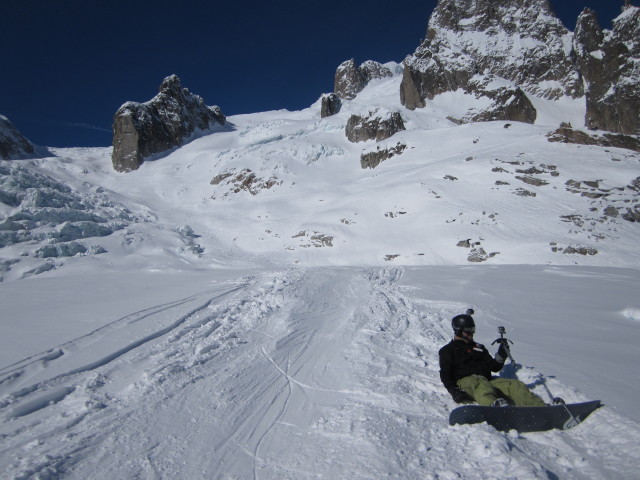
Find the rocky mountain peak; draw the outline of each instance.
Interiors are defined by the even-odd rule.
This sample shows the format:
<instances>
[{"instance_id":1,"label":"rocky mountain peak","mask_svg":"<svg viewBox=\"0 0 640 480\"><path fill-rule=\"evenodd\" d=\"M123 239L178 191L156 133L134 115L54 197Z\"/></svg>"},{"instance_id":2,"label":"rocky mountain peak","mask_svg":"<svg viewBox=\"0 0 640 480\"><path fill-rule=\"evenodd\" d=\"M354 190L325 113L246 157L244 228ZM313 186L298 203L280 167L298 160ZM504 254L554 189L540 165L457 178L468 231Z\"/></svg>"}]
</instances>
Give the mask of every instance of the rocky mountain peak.
<instances>
[{"instance_id":1,"label":"rocky mountain peak","mask_svg":"<svg viewBox=\"0 0 640 480\"><path fill-rule=\"evenodd\" d=\"M589 8L584 8L577 20L574 35L574 47L578 53L582 54L598 50L600 47L604 38L604 35L599 24L597 13L593 10Z\"/></svg>"},{"instance_id":2,"label":"rocky mountain peak","mask_svg":"<svg viewBox=\"0 0 640 480\"><path fill-rule=\"evenodd\" d=\"M352 100L359 92L363 90L370 81L376 78L392 77L392 73L387 67L377 62L370 60L363 62L359 67L353 58L342 63L336 70L334 86L334 93L344 99Z\"/></svg>"},{"instance_id":3,"label":"rocky mountain peak","mask_svg":"<svg viewBox=\"0 0 640 480\"><path fill-rule=\"evenodd\" d=\"M472 79L475 86L470 90L481 94L496 77L506 80L529 94L549 98L557 98L563 95L577 97L583 94L582 85L571 58L571 34L555 16L547 0L440 0L429 21L426 38L414 53L405 59L405 77L401 89L403 103L409 108L423 107L425 99L431 99L437 94L462 88L469 91Z\"/></svg>"},{"instance_id":4,"label":"rocky mountain peak","mask_svg":"<svg viewBox=\"0 0 640 480\"><path fill-rule=\"evenodd\" d=\"M181 81L177 75L173 74L165 78L161 84L159 90L161 94L169 95L175 97L179 97L182 93L182 88Z\"/></svg>"},{"instance_id":5,"label":"rocky mountain peak","mask_svg":"<svg viewBox=\"0 0 640 480\"><path fill-rule=\"evenodd\" d=\"M429 20L425 39L412 55L406 58L400 94L403 105L410 109L421 108L438 94L461 89L478 97L496 98L495 89L521 90L525 96L535 96L553 100L566 96L585 99L587 112L584 124L589 128L636 135L640 133L640 54L640 9L627 3L613 23L613 31L601 30L595 11L586 8L578 18L575 34L566 29L555 15L548 0L440 0ZM473 118L518 120L497 105L492 114Z\"/></svg>"},{"instance_id":6,"label":"rocky mountain peak","mask_svg":"<svg viewBox=\"0 0 640 480\"><path fill-rule=\"evenodd\" d=\"M0 158L5 160L31 157L35 154L35 150L33 144L21 134L9 120L6 116L0 115Z\"/></svg>"},{"instance_id":7,"label":"rocky mountain peak","mask_svg":"<svg viewBox=\"0 0 640 480\"><path fill-rule=\"evenodd\" d=\"M113 153L112 157L114 170L125 172L137 169L143 162L145 157L164 152L179 145L197 130L206 131L216 124L225 124L225 116L218 106L207 106L200 96L190 93L188 89L183 88L178 76L172 75L162 81L158 95L146 103L127 102L117 111L114 117Z\"/></svg>"},{"instance_id":8,"label":"rocky mountain peak","mask_svg":"<svg viewBox=\"0 0 640 480\"><path fill-rule=\"evenodd\" d=\"M585 9L578 18L573 39L573 48L578 67L586 85L586 105L587 109L585 121L586 126L592 129L606 130L626 134L640 135L640 117L638 113L640 106L640 8L627 6L614 21L612 31L601 30L596 13L589 9Z\"/></svg>"},{"instance_id":9,"label":"rocky mountain peak","mask_svg":"<svg viewBox=\"0 0 640 480\"><path fill-rule=\"evenodd\" d=\"M430 20L428 32L441 28L453 31L459 31L488 32L494 34L502 32L512 34L529 29L535 25L544 26L544 31L533 31L529 32L540 38L550 30L562 30L563 28L560 22L556 19L548 0L442 0L437 5Z\"/></svg>"}]
</instances>

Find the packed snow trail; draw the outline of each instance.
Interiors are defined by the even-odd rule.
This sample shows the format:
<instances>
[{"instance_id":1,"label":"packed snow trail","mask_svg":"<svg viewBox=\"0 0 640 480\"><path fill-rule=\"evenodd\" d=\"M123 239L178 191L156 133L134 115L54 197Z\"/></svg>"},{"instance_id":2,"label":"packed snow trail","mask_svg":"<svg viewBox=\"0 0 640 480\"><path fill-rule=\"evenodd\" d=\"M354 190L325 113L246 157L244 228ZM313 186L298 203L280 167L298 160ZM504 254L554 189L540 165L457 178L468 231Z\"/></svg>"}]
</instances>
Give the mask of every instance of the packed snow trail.
<instances>
[{"instance_id":1,"label":"packed snow trail","mask_svg":"<svg viewBox=\"0 0 640 480\"><path fill-rule=\"evenodd\" d=\"M447 417L454 405L438 379L437 349L450 339L450 317L469 305L422 297L402 283L402 269L317 268L263 273L217 284L194 295L133 313L87 335L65 343L44 356L26 359L2 371L0 464L6 478L110 479L115 478L233 478L278 479L335 478L364 479L388 477L401 479L450 478L632 478L637 467L633 452L640 446L637 424L601 408L576 430L523 435L498 433L487 425L448 427ZM526 366L518 374L545 398L546 379ZM555 393L579 394L556 381L553 386Z\"/></svg>"}]
</instances>

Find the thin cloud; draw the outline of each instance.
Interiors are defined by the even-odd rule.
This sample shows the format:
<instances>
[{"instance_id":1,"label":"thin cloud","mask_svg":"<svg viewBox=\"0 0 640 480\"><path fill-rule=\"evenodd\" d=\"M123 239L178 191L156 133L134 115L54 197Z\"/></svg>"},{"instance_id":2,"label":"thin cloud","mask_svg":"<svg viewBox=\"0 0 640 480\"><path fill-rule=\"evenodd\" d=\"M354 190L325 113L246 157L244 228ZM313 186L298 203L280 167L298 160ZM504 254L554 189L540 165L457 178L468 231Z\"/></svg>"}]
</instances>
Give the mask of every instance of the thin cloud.
<instances>
[{"instance_id":1,"label":"thin cloud","mask_svg":"<svg viewBox=\"0 0 640 480\"><path fill-rule=\"evenodd\" d=\"M95 125L79 122L54 121L49 121L48 123L55 125L68 127L73 128L81 128L91 130L99 131L101 132L112 133L112 130L110 129Z\"/></svg>"}]
</instances>

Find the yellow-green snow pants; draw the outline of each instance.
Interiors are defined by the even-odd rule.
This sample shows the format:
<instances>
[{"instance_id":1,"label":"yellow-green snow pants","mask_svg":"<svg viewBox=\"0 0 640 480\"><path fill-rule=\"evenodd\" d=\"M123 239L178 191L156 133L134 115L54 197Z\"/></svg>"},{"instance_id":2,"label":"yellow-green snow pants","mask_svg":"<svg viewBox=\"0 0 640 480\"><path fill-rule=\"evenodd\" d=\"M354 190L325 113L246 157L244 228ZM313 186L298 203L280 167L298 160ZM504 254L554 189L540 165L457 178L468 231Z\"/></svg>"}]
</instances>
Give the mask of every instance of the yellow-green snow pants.
<instances>
[{"instance_id":1,"label":"yellow-green snow pants","mask_svg":"<svg viewBox=\"0 0 640 480\"><path fill-rule=\"evenodd\" d=\"M464 378L457 381L458 386L468 394L475 399L478 404L484 406L489 406L498 398L505 398L511 405L520 406L544 406L545 404L541 398L532 393L522 381L516 379L496 378L489 380L480 375L472 375Z\"/></svg>"}]
</instances>

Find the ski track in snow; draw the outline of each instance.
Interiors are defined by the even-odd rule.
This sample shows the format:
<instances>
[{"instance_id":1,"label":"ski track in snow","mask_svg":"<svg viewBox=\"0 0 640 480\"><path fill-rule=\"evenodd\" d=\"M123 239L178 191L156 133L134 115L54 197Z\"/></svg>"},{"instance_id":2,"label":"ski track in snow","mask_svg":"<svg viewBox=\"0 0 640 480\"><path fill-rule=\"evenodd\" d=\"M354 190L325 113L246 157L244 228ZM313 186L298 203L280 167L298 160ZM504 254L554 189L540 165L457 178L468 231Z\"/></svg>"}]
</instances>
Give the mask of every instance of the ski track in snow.
<instances>
[{"instance_id":1,"label":"ski track in snow","mask_svg":"<svg viewBox=\"0 0 640 480\"><path fill-rule=\"evenodd\" d=\"M320 268L271 272L224 283L210 290L133 313L91 333L0 370L0 463L4 478L106 478L237 478L268 479L344 478L452 479L461 478L542 479L633 478L637 469L635 453L640 445L636 424L602 407L577 429L530 434L500 433L485 425L448 427L448 413L455 406L439 381L437 351L450 337L449 318L467 305L422 298L400 286L403 269ZM548 401L550 392L580 398L580 393L525 366L517 375Z\"/></svg>"},{"instance_id":2,"label":"ski track in snow","mask_svg":"<svg viewBox=\"0 0 640 480\"><path fill-rule=\"evenodd\" d=\"M640 445L635 368L638 359L637 224L621 218L637 202L638 154L618 149L549 143L545 135L563 121L582 127L585 107L577 100L534 100L539 115L535 125L499 122L453 126L449 116L460 117L483 102L460 91L436 96L425 109L406 110L398 98L401 75L373 82L336 115L319 120L320 102L301 112L276 111L229 117L228 126L199 138L125 175L112 172L109 149L51 149L57 157L12 162L5 187L15 200L0 204L3 218L26 212L26 218L61 219L34 229L19 216L4 226L24 240L4 246L0 266L5 364L0 364L0 477L10 479L313 479L552 479L636 478ZM516 375L546 400L558 394L571 402L600 399L606 404L576 429L532 434L501 433L485 425L449 427L448 414L455 405L439 381L437 351L451 336L450 318L473 305L483 339L505 322L517 343L517 358L538 362L535 367L505 368L503 375ZM400 111L407 129L382 142L350 143L343 134L350 115ZM88 254L45 258L42 248L60 236L65 222L91 218L96 232L111 233L62 243L88 248ZM361 169L361 153L402 143L407 149L374 169ZM481 268L470 267L471 245L496 254ZM597 255L564 252L568 246L595 247Z\"/></svg>"}]
</instances>

